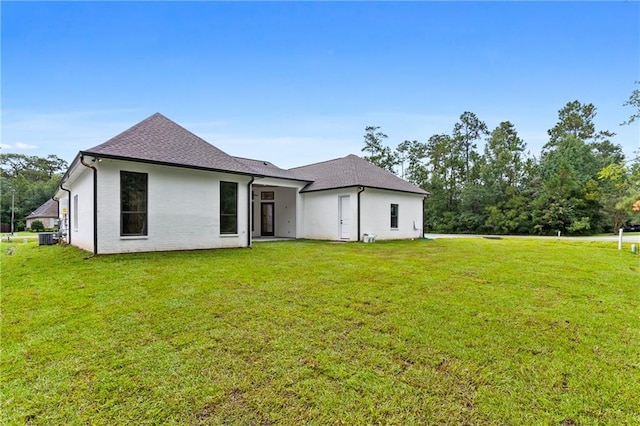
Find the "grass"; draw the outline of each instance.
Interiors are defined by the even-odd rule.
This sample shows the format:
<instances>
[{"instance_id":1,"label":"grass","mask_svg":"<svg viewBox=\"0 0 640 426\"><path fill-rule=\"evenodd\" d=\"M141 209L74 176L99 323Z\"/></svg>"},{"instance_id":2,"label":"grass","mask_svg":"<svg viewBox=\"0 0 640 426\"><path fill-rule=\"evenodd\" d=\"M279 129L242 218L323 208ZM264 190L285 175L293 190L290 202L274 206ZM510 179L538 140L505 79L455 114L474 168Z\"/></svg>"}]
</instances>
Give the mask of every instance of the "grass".
<instances>
[{"instance_id":1,"label":"grass","mask_svg":"<svg viewBox=\"0 0 640 426\"><path fill-rule=\"evenodd\" d=\"M640 256L617 250L615 243L514 239L470 239L343 244L301 241L261 243L247 249L117 255L93 257L72 247L42 246L32 242L15 244L15 254L6 256L7 243L1 244L2 290L2 424L373 424L639 424L640 415Z\"/></svg>"}]
</instances>

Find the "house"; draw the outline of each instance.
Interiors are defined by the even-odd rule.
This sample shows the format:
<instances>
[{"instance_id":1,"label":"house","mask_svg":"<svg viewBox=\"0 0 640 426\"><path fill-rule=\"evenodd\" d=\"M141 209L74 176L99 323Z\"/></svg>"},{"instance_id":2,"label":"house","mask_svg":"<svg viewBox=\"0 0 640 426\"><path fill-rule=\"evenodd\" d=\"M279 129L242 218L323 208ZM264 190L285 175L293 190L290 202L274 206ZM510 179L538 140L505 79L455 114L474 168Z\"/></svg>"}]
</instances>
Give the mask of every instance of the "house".
<instances>
[{"instance_id":1,"label":"house","mask_svg":"<svg viewBox=\"0 0 640 426\"><path fill-rule=\"evenodd\" d=\"M379 239L402 239L419 237L422 233L423 205L427 192L354 155L291 169L282 169L267 161L235 157L222 151L160 114L157 113L102 144L79 152L62 179L54 198L60 201L61 226L67 230L69 243L96 254L150 251L200 249L232 247L250 247L254 238L277 237L353 241L361 240L365 233L376 234Z\"/></svg>"},{"instance_id":2,"label":"house","mask_svg":"<svg viewBox=\"0 0 640 426\"><path fill-rule=\"evenodd\" d=\"M37 220L41 222L46 229L58 227L59 214L58 203L55 199L49 199L47 201L26 217L26 229L31 229L32 223Z\"/></svg>"}]
</instances>

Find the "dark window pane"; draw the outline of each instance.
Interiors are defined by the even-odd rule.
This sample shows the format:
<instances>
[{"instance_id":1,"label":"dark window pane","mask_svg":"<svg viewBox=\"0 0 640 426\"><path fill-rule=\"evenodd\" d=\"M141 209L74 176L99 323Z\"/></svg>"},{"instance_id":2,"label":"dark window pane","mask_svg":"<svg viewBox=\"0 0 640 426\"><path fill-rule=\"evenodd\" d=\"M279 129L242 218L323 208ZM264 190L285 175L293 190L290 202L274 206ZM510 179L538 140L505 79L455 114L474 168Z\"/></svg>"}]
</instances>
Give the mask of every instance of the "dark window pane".
<instances>
[{"instance_id":1,"label":"dark window pane","mask_svg":"<svg viewBox=\"0 0 640 426\"><path fill-rule=\"evenodd\" d=\"M122 235L147 235L146 222L146 214L136 213L122 213Z\"/></svg>"},{"instance_id":2,"label":"dark window pane","mask_svg":"<svg viewBox=\"0 0 640 426\"><path fill-rule=\"evenodd\" d=\"M221 220L220 227L222 234L237 234L237 216L221 216Z\"/></svg>"},{"instance_id":3,"label":"dark window pane","mask_svg":"<svg viewBox=\"0 0 640 426\"><path fill-rule=\"evenodd\" d=\"M233 182L220 182L220 232L223 234L237 234L237 183Z\"/></svg>"},{"instance_id":4,"label":"dark window pane","mask_svg":"<svg viewBox=\"0 0 640 426\"><path fill-rule=\"evenodd\" d=\"M120 175L121 209L121 235L147 235L147 174L121 171Z\"/></svg>"},{"instance_id":5,"label":"dark window pane","mask_svg":"<svg viewBox=\"0 0 640 426\"><path fill-rule=\"evenodd\" d=\"M391 204L390 213L390 222L391 228L397 228L398 226L398 204Z\"/></svg>"},{"instance_id":6,"label":"dark window pane","mask_svg":"<svg viewBox=\"0 0 640 426\"><path fill-rule=\"evenodd\" d=\"M229 182L221 182L220 188L221 190L221 213L226 214L236 214L237 210L237 183Z\"/></svg>"}]
</instances>

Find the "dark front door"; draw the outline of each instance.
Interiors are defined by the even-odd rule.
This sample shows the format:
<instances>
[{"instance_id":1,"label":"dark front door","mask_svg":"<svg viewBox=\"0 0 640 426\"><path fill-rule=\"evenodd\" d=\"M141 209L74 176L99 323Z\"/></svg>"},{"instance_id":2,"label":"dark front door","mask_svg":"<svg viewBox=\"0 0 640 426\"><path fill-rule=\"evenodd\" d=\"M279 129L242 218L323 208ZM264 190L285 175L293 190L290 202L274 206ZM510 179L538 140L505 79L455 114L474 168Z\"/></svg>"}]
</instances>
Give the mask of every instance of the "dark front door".
<instances>
[{"instance_id":1,"label":"dark front door","mask_svg":"<svg viewBox=\"0 0 640 426\"><path fill-rule=\"evenodd\" d=\"M274 203L261 203L261 236L274 236Z\"/></svg>"}]
</instances>

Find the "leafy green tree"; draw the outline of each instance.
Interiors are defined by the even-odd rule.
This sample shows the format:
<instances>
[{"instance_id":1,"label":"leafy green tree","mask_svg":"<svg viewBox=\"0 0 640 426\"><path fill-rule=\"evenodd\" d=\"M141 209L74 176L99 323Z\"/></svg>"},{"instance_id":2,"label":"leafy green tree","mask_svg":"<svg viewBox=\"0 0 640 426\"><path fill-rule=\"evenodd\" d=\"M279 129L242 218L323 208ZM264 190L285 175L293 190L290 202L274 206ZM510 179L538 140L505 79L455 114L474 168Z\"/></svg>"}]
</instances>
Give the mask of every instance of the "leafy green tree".
<instances>
[{"instance_id":1,"label":"leafy green tree","mask_svg":"<svg viewBox=\"0 0 640 426\"><path fill-rule=\"evenodd\" d=\"M614 230L626 222L640 223L640 156L638 156L630 162L630 166L626 167L624 163L612 166L602 170L599 176L603 179L610 181L614 186L614 191L609 195L612 202L615 202L615 213L619 215L619 222L616 222L617 226L614 226ZM612 203L606 205L610 208Z\"/></svg>"},{"instance_id":2,"label":"leafy green tree","mask_svg":"<svg viewBox=\"0 0 640 426\"><path fill-rule=\"evenodd\" d=\"M427 144L419 142L416 140L401 142L396 149L396 157L401 167L401 177L421 187L427 185L428 176L427 151Z\"/></svg>"},{"instance_id":3,"label":"leafy green tree","mask_svg":"<svg viewBox=\"0 0 640 426\"><path fill-rule=\"evenodd\" d=\"M29 157L25 155L21 154L7 153L9 154L0 154L0 168L2 176L9 177L16 177L21 171L26 169L30 164Z\"/></svg>"},{"instance_id":4,"label":"leafy green tree","mask_svg":"<svg viewBox=\"0 0 640 426\"><path fill-rule=\"evenodd\" d=\"M636 120L640 119L640 89L634 89L631 94L629 98L622 106L629 106L633 108L633 112L629 119L622 123L622 125L629 125L636 121ZM640 81L636 81L635 84L640 85Z\"/></svg>"},{"instance_id":5,"label":"leafy green tree","mask_svg":"<svg viewBox=\"0 0 640 426\"><path fill-rule=\"evenodd\" d=\"M67 167L67 162L54 155L50 155L46 158L8 153L0 155L0 222L9 223L11 218L12 197L13 199L16 225L24 222L21 220L53 196L59 182L62 173ZM20 229L17 225L15 229Z\"/></svg>"},{"instance_id":6,"label":"leafy green tree","mask_svg":"<svg viewBox=\"0 0 640 426\"><path fill-rule=\"evenodd\" d=\"M543 234L558 232L579 234L583 233L598 232L601 210L597 181L598 160L592 151L589 145L571 133L556 142L554 149L543 154L540 165L541 176L543 188L539 196L534 203L534 229Z\"/></svg>"},{"instance_id":7,"label":"leafy green tree","mask_svg":"<svg viewBox=\"0 0 640 426\"><path fill-rule=\"evenodd\" d=\"M453 134L453 138L459 143L464 163L464 180L472 180L471 170L474 159L477 158L477 141L488 134L488 130L486 124L482 121L472 112L465 111L459 118L459 122L454 125Z\"/></svg>"},{"instance_id":8,"label":"leafy green tree","mask_svg":"<svg viewBox=\"0 0 640 426\"><path fill-rule=\"evenodd\" d=\"M425 221L426 229L439 232L456 232L458 228L458 219L462 197L464 170L465 165L460 143L448 134L437 134L430 137L426 145L426 157L429 170L428 177L424 188L432 194L426 204Z\"/></svg>"},{"instance_id":9,"label":"leafy green tree","mask_svg":"<svg viewBox=\"0 0 640 426\"><path fill-rule=\"evenodd\" d=\"M605 204L612 205L610 182L598 178L598 172L611 164L624 162L624 155L620 146L612 143L608 138L614 136L614 132L597 130L594 123L597 109L593 104L583 104L577 101L568 102L558 113L558 123L548 131L550 139L543 149L541 161L541 190L534 204L535 228L542 233L551 232L553 227L560 231L572 233L595 233L610 228L615 219L611 215L615 210L603 208Z\"/></svg>"},{"instance_id":10,"label":"leafy green tree","mask_svg":"<svg viewBox=\"0 0 640 426\"><path fill-rule=\"evenodd\" d=\"M558 144L560 140L569 135L586 142L605 140L616 135L609 131L596 131L595 125L593 120L597 114L597 108L592 104L583 104L576 100L566 104L563 108L558 111L558 121L554 127L548 130L550 139L543 149L543 153L551 149Z\"/></svg>"},{"instance_id":11,"label":"leafy green tree","mask_svg":"<svg viewBox=\"0 0 640 426\"><path fill-rule=\"evenodd\" d=\"M481 175L485 210L484 231L497 234L528 233L532 227L530 210L531 190L530 186L531 176L535 169L533 159L526 156L526 144L518 135L513 124L507 121L499 124L492 132L485 146L482 162Z\"/></svg>"},{"instance_id":12,"label":"leafy green tree","mask_svg":"<svg viewBox=\"0 0 640 426\"><path fill-rule=\"evenodd\" d=\"M602 184L603 189L602 194L602 202L605 212L610 219L612 226L611 230L615 232L624 224L624 222L631 218L632 202L635 197L632 190L632 182L631 175L624 163L611 163L598 172L598 177Z\"/></svg>"},{"instance_id":13,"label":"leafy green tree","mask_svg":"<svg viewBox=\"0 0 640 426\"><path fill-rule=\"evenodd\" d=\"M362 152L366 152L370 155L364 155L364 159L380 167L393 173L395 173L395 167L398 162L391 148L385 145L385 142L388 136L382 132L378 126L366 126L365 129L364 142L365 146L362 148Z\"/></svg>"},{"instance_id":14,"label":"leafy green tree","mask_svg":"<svg viewBox=\"0 0 640 426\"><path fill-rule=\"evenodd\" d=\"M632 207L632 211L640 216L640 150L635 152L636 156L633 160L634 162L631 168L631 186L628 192L629 192L626 198L627 201L633 201ZM640 89L634 89L629 98L623 105L633 107L633 112L629 119L620 125L630 125L640 118ZM636 81L635 84L640 86L640 81Z\"/></svg>"},{"instance_id":15,"label":"leafy green tree","mask_svg":"<svg viewBox=\"0 0 640 426\"><path fill-rule=\"evenodd\" d=\"M484 150L484 162L483 179L487 185L491 185L497 189L499 193L504 193L506 188L511 187L518 187L522 184L526 170L526 158L524 158L526 148L526 144L519 136L513 124L508 121L499 124L491 133Z\"/></svg>"}]
</instances>

